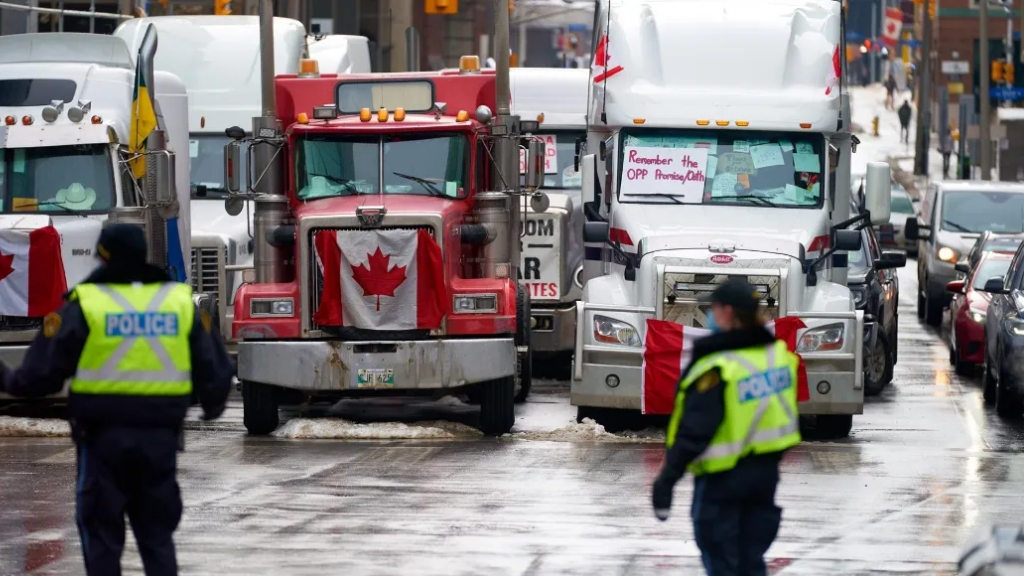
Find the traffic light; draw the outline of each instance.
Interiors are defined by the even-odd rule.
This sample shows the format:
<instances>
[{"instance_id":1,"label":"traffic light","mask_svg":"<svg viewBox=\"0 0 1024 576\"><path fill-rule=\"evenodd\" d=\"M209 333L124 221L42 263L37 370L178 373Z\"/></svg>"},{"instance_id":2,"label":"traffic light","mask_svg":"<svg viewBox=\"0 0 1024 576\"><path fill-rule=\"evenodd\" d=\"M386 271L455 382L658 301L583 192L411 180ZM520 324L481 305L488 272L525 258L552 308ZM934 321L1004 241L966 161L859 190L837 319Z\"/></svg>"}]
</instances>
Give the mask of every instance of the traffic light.
<instances>
[{"instance_id":1,"label":"traffic light","mask_svg":"<svg viewBox=\"0 0 1024 576\"><path fill-rule=\"evenodd\" d=\"M453 15L458 13L458 0L425 0L424 9L426 14L447 15Z\"/></svg>"},{"instance_id":2,"label":"traffic light","mask_svg":"<svg viewBox=\"0 0 1024 576\"><path fill-rule=\"evenodd\" d=\"M232 13L231 8L232 0L215 0L214 7L214 15L231 15Z\"/></svg>"},{"instance_id":3,"label":"traffic light","mask_svg":"<svg viewBox=\"0 0 1024 576\"><path fill-rule=\"evenodd\" d=\"M991 63L991 73L990 78L992 82L1002 82L1004 78L1003 71L1003 62L994 59Z\"/></svg>"},{"instance_id":4,"label":"traffic light","mask_svg":"<svg viewBox=\"0 0 1024 576\"><path fill-rule=\"evenodd\" d=\"M1012 86L1014 83L1015 78L1014 73L1014 65L1010 62L1006 62L1003 66L1003 75L1005 83Z\"/></svg>"}]
</instances>

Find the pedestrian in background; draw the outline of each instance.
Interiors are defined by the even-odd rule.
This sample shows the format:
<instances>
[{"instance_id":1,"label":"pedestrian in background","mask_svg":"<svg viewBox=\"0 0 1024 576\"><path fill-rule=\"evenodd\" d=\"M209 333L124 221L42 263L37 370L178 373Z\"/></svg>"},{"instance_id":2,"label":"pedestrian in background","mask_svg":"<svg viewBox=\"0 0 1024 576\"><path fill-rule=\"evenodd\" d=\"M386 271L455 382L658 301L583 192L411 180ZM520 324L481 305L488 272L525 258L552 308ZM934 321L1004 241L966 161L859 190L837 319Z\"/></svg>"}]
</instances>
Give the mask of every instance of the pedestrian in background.
<instances>
[{"instance_id":1,"label":"pedestrian in background","mask_svg":"<svg viewBox=\"0 0 1024 576\"><path fill-rule=\"evenodd\" d=\"M895 108L894 102L897 85L895 78L892 74L889 74L885 81L884 86L887 92L885 107L889 110L894 110Z\"/></svg>"},{"instance_id":2,"label":"pedestrian in background","mask_svg":"<svg viewBox=\"0 0 1024 576\"><path fill-rule=\"evenodd\" d=\"M943 159L943 177L949 179L949 174L951 156L954 150L954 141L952 133L954 127L951 125L946 133L941 138L939 149Z\"/></svg>"},{"instance_id":3,"label":"pedestrian in background","mask_svg":"<svg viewBox=\"0 0 1024 576\"><path fill-rule=\"evenodd\" d=\"M909 128L912 114L912 110L908 100L905 100L898 110L898 116L901 127L901 142L909 144Z\"/></svg>"},{"instance_id":4,"label":"pedestrian in background","mask_svg":"<svg viewBox=\"0 0 1024 576\"><path fill-rule=\"evenodd\" d=\"M146 263L146 240L141 228L121 223L102 230L96 249L102 265L68 295L69 303L43 319L43 327L30 346L20 368L13 371L0 364L0 391L16 396L39 397L59 392L70 378L68 406L77 456L76 517L88 576L118 576L125 539L125 514L130 521L147 576L178 574L173 538L183 510L176 475L176 452L183 448L182 427L195 385L207 421L222 414L234 372L219 335L211 331L212 317L194 307L190 285L172 282L164 271Z\"/></svg>"},{"instance_id":5,"label":"pedestrian in background","mask_svg":"<svg viewBox=\"0 0 1024 576\"><path fill-rule=\"evenodd\" d=\"M684 369L666 436L667 453L663 467L652 488L652 504L660 521L669 518L674 486L688 470L695 477L691 515L705 570L709 576L765 576L767 572L764 555L776 537L781 521L781 509L774 503L782 453L800 442L796 389L799 357L789 351L785 343L775 339L758 318L759 295L743 280L731 280L715 289L710 298L712 309L708 319L712 334L695 342L690 364Z\"/></svg>"}]
</instances>

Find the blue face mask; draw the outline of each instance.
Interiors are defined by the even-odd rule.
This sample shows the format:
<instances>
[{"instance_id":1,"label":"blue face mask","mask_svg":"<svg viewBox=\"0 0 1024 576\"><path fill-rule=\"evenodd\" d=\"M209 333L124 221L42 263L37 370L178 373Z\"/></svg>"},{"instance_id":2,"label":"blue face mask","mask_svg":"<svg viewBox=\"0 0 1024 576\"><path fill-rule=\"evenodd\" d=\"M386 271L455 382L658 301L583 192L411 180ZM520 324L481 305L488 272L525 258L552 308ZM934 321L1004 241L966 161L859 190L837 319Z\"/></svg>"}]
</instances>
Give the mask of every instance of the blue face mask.
<instances>
[{"instance_id":1,"label":"blue face mask","mask_svg":"<svg viewBox=\"0 0 1024 576\"><path fill-rule=\"evenodd\" d=\"M706 315L707 323L707 328L713 333L717 333L721 332L720 327L716 323L713 311L709 311Z\"/></svg>"}]
</instances>

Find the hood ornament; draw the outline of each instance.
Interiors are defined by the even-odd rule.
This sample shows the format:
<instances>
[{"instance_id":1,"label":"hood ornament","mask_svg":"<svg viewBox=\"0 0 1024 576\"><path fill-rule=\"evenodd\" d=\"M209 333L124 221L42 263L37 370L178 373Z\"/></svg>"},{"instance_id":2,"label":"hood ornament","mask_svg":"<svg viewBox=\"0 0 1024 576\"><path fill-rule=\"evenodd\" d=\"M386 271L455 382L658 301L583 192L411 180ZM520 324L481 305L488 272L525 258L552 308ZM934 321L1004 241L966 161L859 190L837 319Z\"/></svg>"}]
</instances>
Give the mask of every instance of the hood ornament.
<instances>
[{"instance_id":1,"label":"hood ornament","mask_svg":"<svg viewBox=\"0 0 1024 576\"><path fill-rule=\"evenodd\" d=\"M735 252L735 242L728 240L714 240L708 243L708 250L713 253L731 253Z\"/></svg>"},{"instance_id":2,"label":"hood ornament","mask_svg":"<svg viewBox=\"0 0 1024 576\"><path fill-rule=\"evenodd\" d=\"M356 208L356 214L361 226L368 228L373 228L380 227L387 212L385 206L371 207L365 207L361 206Z\"/></svg>"}]
</instances>

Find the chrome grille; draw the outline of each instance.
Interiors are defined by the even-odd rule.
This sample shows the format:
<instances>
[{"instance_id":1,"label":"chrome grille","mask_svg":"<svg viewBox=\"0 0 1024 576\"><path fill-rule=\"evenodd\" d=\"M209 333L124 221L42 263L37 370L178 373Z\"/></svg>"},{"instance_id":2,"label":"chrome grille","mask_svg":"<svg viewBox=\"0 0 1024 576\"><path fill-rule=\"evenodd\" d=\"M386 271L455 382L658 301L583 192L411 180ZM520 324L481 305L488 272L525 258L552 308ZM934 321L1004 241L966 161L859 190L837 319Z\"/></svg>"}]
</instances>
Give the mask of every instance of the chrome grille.
<instances>
[{"instance_id":1,"label":"chrome grille","mask_svg":"<svg viewBox=\"0 0 1024 576\"><path fill-rule=\"evenodd\" d=\"M219 267L218 250L223 251L225 263L227 258L227 248L207 248L192 248L192 256L191 273L193 290L197 293L219 293Z\"/></svg>"},{"instance_id":2,"label":"chrome grille","mask_svg":"<svg viewBox=\"0 0 1024 576\"><path fill-rule=\"evenodd\" d=\"M42 318L25 317L15 316L0 316L0 331L39 330L42 326Z\"/></svg>"},{"instance_id":3,"label":"chrome grille","mask_svg":"<svg viewBox=\"0 0 1024 576\"><path fill-rule=\"evenodd\" d=\"M697 301L710 295L718 286L731 278L743 279L757 290L761 296L760 314L767 322L778 318L781 276L773 275L720 274L708 273L681 273L667 272L663 277L662 319L672 321L687 326L706 328L711 306Z\"/></svg>"}]
</instances>

